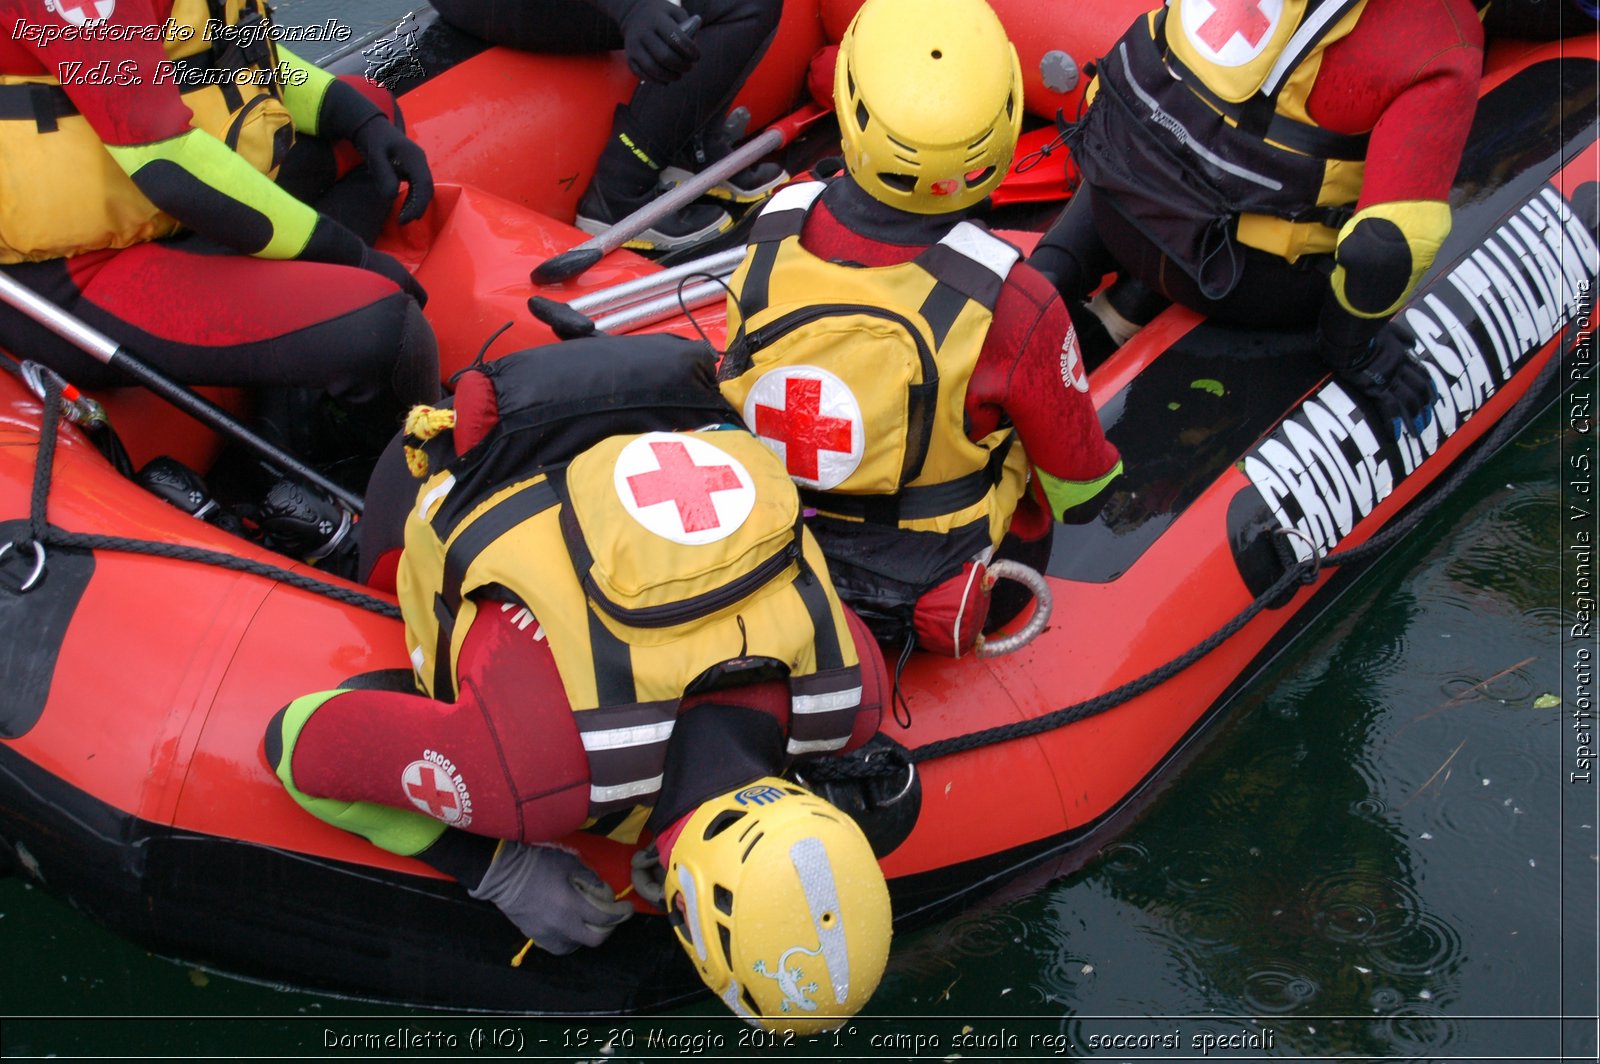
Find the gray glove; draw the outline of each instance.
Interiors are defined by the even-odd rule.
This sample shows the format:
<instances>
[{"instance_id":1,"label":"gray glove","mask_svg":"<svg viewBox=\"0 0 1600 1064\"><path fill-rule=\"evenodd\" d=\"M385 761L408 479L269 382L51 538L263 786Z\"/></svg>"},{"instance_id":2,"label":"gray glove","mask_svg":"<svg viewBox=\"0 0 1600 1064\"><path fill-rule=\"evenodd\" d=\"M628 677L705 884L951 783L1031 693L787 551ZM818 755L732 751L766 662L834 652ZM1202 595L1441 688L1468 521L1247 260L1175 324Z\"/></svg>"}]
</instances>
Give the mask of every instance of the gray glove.
<instances>
[{"instance_id":1,"label":"gray glove","mask_svg":"<svg viewBox=\"0 0 1600 1064\"><path fill-rule=\"evenodd\" d=\"M634 911L631 903L615 899L613 891L574 854L554 846L536 846L507 842L501 846L479 886L469 892L473 898L492 901L535 945L555 955L569 954L581 945L598 946Z\"/></svg>"},{"instance_id":2,"label":"gray glove","mask_svg":"<svg viewBox=\"0 0 1600 1064\"><path fill-rule=\"evenodd\" d=\"M661 864L656 846L652 845L636 851L631 858L631 881L639 896L658 908L664 907L665 870Z\"/></svg>"}]
</instances>

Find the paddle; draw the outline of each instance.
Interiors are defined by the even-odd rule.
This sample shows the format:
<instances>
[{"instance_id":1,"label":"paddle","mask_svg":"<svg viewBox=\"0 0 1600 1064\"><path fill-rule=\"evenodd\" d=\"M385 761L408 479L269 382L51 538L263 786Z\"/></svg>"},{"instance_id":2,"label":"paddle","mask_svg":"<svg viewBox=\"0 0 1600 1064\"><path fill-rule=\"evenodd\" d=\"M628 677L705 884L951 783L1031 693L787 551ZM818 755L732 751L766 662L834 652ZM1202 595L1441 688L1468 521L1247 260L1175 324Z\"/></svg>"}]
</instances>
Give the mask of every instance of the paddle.
<instances>
[{"instance_id":1,"label":"paddle","mask_svg":"<svg viewBox=\"0 0 1600 1064\"><path fill-rule=\"evenodd\" d=\"M222 408L149 366L109 337L0 271L0 299L71 343L105 365L127 374L167 401L218 432L229 436L286 474L290 474L332 495L358 515L363 510L363 499L249 429Z\"/></svg>"},{"instance_id":2,"label":"paddle","mask_svg":"<svg viewBox=\"0 0 1600 1064\"><path fill-rule=\"evenodd\" d=\"M570 280L590 268L606 254L642 232L659 219L687 204L727 177L747 167L763 156L783 147L814 121L832 112L810 101L798 110L774 123L761 133L696 175L622 219L604 232L539 264L530 274L536 285L550 285Z\"/></svg>"}]
</instances>

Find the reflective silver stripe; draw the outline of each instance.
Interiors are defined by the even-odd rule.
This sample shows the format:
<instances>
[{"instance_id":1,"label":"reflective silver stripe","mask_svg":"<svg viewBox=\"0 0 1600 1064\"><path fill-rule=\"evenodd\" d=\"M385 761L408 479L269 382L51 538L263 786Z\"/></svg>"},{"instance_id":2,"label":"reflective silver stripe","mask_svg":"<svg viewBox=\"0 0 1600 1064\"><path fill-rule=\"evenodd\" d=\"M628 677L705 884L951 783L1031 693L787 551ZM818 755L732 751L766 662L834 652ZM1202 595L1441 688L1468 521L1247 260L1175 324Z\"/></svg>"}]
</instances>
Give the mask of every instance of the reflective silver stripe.
<instances>
[{"instance_id":1,"label":"reflective silver stripe","mask_svg":"<svg viewBox=\"0 0 1600 1064\"><path fill-rule=\"evenodd\" d=\"M636 798L658 792L663 782L663 775L658 775L650 779L609 786L591 785L590 798L592 804L603 804Z\"/></svg>"},{"instance_id":2,"label":"reflective silver stripe","mask_svg":"<svg viewBox=\"0 0 1600 1064\"><path fill-rule=\"evenodd\" d=\"M679 888L684 899L685 917L685 926L691 941L695 947L699 960L703 962L707 959L706 934L701 924L698 902L698 885L692 870L688 867L680 864L678 868Z\"/></svg>"},{"instance_id":3,"label":"reflective silver stripe","mask_svg":"<svg viewBox=\"0 0 1600 1064\"><path fill-rule=\"evenodd\" d=\"M987 269L1003 280L1008 276L1010 270L1020 256L1019 250L968 221L963 221L954 226L939 242L962 256Z\"/></svg>"},{"instance_id":4,"label":"reflective silver stripe","mask_svg":"<svg viewBox=\"0 0 1600 1064\"><path fill-rule=\"evenodd\" d=\"M419 499L417 510L417 517L421 520L427 521L429 511L433 504L443 498L455 486L455 479L453 474L447 474L443 480Z\"/></svg>"},{"instance_id":5,"label":"reflective silver stripe","mask_svg":"<svg viewBox=\"0 0 1600 1064\"><path fill-rule=\"evenodd\" d=\"M826 964L835 1002L842 1003L848 999L850 986L850 968L844 921L838 918L840 903L836 879L827 850L817 837L806 837L797 841L790 847L789 858L798 876L823 959Z\"/></svg>"},{"instance_id":6,"label":"reflective silver stripe","mask_svg":"<svg viewBox=\"0 0 1600 1064\"><path fill-rule=\"evenodd\" d=\"M1348 3L1336 3L1326 5L1316 11L1297 28L1281 52L1279 58L1265 80L1262 91L1268 95L1273 94L1282 80L1299 64L1301 51L1309 41L1321 36L1330 23L1344 16L1353 5Z\"/></svg>"},{"instance_id":7,"label":"reflective silver stripe","mask_svg":"<svg viewBox=\"0 0 1600 1064\"><path fill-rule=\"evenodd\" d=\"M831 692L824 692L813 694L796 694L791 697L791 712L797 715L825 713L855 707L861 702L862 689L860 684L847 689Z\"/></svg>"},{"instance_id":8,"label":"reflective silver stripe","mask_svg":"<svg viewBox=\"0 0 1600 1064\"><path fill-rule=\"evenodd\" d=\"M676 721L670 720L659 723L580 732L585 751L612 750L629 747L644 746L666 741L671 735Z\"/></svg>"},{"instance_id":9,"label":"reflective silver stripe","mask_svg":"<svg viewBox=\"0 0 1600 1064\"><path fill-rule=\"evenodd\" d=\"M838 750L844 747L848 741L848 736L839 739L803 741L792 739L788 740L786 752L791 755L798 755Z\"/></svg>"},{"instance_id":10,"label":"reflective silver stripe","mask_svg":"<svg viewBox=\"0 0 1600 1064\"><path fill-rule=\"evenodd\" d=\"M1194 139L1187 129L1173 116L1162 109L1156 99L1144 90L1135 79L1128 55L1126 41L1118 44L1118 50L1128 82L1131 88L1152 114L1152 121L1177 136L1186 148L1221 170L1274 191L1280 191L1283 187L1281 182L1244 168L1223 159Z\"/></svg>"},{"instance_id":11,"label":"reflective silver stripe","mask_svg":"<svg viewBox=\"0 0 1600 1064\"><path fill-rule=\"evenodd\" d=\"M824 182L814 181L788 185L781 188L771 197L761 213L767 215L786 210L807 210L826 186Z\"/></svg>"}]
</instances>

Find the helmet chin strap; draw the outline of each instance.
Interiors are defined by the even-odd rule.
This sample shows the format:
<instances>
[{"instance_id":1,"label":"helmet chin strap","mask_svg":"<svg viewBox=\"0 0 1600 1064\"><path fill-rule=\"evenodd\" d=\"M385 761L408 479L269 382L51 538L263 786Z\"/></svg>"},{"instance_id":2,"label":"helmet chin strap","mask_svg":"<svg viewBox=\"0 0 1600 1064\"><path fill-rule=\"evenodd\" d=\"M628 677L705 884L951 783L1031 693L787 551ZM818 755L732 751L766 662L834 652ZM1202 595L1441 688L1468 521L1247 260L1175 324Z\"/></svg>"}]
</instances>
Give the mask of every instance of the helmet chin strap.
<instances>
[{"instance_id":1,"label":"helmet chin strap","mask_svg":"<svg viewBox=\"0 0 1600 1064\"><path fill-rule=\"evenodd\" d=\"M808 837L795 842L790 849L790 859L799 877L813 925L818 937L821 953L827 965L836 1002L845 1003L849 994L849 958L837 887L827 850L818 838ZM832 913L832 927L824 925L823 916Z\"/></svg>"}]
</instances>

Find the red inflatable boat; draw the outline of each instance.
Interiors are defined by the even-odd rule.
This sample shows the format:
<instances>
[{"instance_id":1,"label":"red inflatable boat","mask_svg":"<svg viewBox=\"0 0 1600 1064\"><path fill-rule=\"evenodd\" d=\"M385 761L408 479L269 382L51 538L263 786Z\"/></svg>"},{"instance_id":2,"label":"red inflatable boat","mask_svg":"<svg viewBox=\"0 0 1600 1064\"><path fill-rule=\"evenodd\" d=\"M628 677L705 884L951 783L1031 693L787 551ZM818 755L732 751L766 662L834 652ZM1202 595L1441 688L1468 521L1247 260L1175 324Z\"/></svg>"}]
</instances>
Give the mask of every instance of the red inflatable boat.
<instances>
[{"instance_id":1,"label":"red inflatable boat","mask_svg":"<svg viewBox=\"0 0 1600 1064\"><path fill-rule=\"evenodd\" d=\"M1365 406L1328 379L1308 336L1248 333L1171 309L1094 373L1093 392L1128 473L1095 524L1058 528L1050 579L1055 607L1045 631L1019 651L992 659L915 656L902 676L908 723L885 718L882 732L908 754L863 790L841 787L880 846L898 920L925 920L1026 873L1057 874L1100 850L1249 680L1350 584L1357 566L1322 565L1164 681L1118 689L1189 653L1274 587L1291 561L1363 545L1445 490L1455 469L1500 444L1584 365L1595 276L1600 44L1593 35L1545 44L1496 44L1453 198L1455 229L1417 295L1389 326L1416 340L1447 386L1423 439L1396 445ZM35 489L43 407L13 372L0 374L0 544L31 544L30 524L121 542L12 549L0 556L0 613L6 694L0 701L0 859L150 951L228 972L341 994L431 1006L544 1013L614 1013L654 1009L704 992L660 918L641 913L600 949L509 965L523 938L496 910L418 863L388 855L305 814L278 785L261 752L266 719L294 696L351 682L392 682L410 671L392 597L320 575L183 514L119 474L80 428L62 423L41 512ZM626 252L613 253L573 282L536 290L529 268L584 239L568 222L612 109L630 83L619 57L560 58L475 49L430 28L450 60L401 100L442 184L428 220L389 244L422 278L449 373L472 358L495 328L514 322L496 353L552 339L526 307L535 293L592 308L620 284L663 268ZM1017 39L1035 115L1073 110L1078 90L1039 72L1100 55L1146 1L1061 5L993 0ZM810 57L840 30L852 4L788 4L778 42L742 98L756 130L797 110ZM204 469L218 441L147 394L132 390L101 396L136 463L165 452ZM572 840L604 872L625 884L628 853L599 838ZM1019 175L1019 200L1065 196L1057 158L1052 182ZM174 545L259 562L253 573L207 563ZM710 305L695 317L718 340L723 311ZM681 317L653 326L689 331Z\"/></svg>"}]
</instances>

